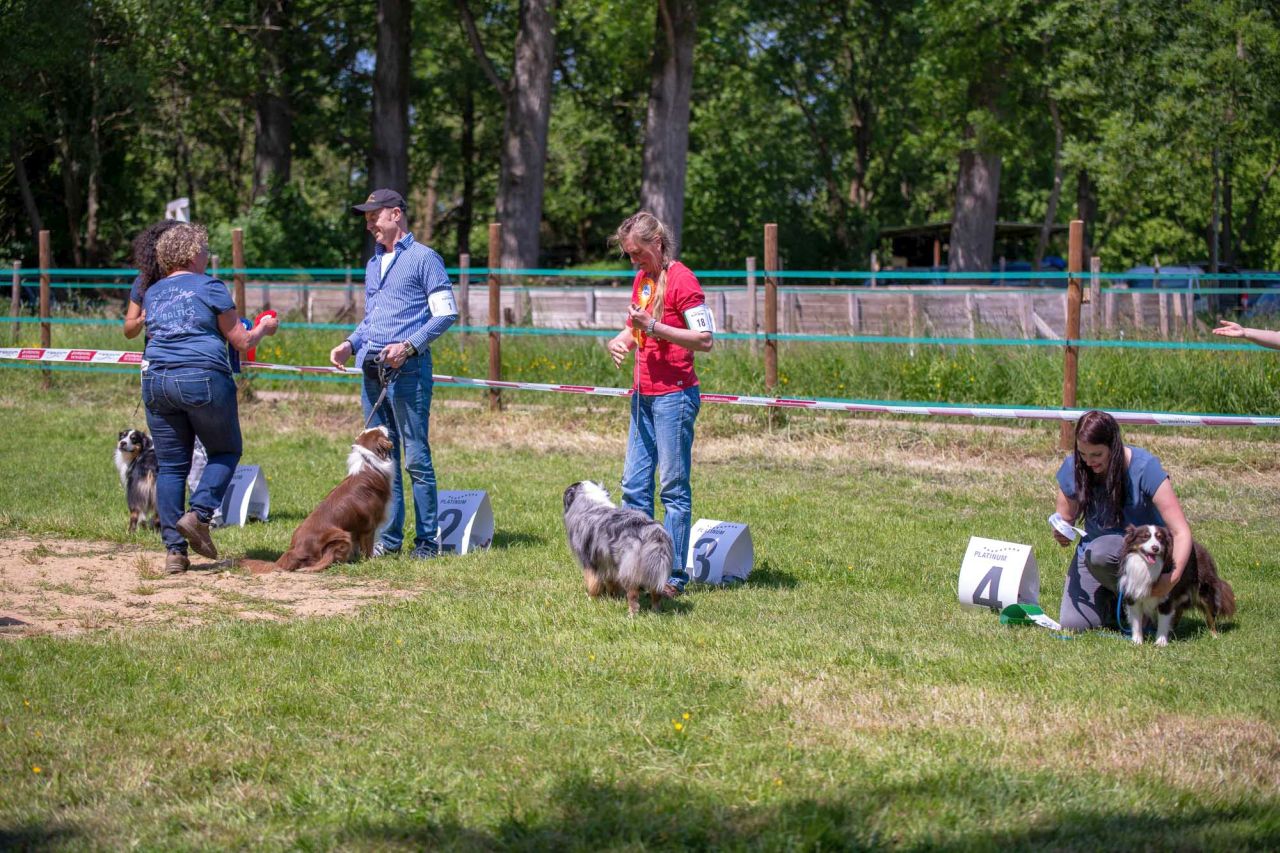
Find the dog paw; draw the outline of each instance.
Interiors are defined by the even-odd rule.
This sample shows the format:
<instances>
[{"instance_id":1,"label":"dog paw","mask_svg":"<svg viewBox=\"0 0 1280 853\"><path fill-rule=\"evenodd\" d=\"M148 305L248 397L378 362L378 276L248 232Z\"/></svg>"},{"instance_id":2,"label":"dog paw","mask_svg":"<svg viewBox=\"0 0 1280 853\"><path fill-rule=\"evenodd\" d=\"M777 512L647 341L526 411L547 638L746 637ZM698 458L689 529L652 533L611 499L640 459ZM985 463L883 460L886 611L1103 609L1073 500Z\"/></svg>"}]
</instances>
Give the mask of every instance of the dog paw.
<instances>
[{"instance_id":1,"label":"dog paw","mask_svg":"<svg viewBox=\"0 0 1280 853\"><path fill-rule=\"evenodd\" d=\"M1168 644L1168 637L1160 637L1156 639L1155 645L1159 647L1166 647Z\"/></svg>"}]
</instances>

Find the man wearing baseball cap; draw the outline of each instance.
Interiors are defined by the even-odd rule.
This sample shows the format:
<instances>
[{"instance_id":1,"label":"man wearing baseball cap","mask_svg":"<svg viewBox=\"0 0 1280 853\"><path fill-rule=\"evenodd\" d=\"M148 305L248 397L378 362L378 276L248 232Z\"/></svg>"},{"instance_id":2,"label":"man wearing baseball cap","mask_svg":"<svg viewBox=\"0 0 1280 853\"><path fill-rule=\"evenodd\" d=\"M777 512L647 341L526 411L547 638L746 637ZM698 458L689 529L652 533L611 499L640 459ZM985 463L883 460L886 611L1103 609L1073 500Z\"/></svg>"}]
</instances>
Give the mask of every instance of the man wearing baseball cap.
<instances>
[{"instance_id":1,"label":"man wearing baseball cap","mask_svg":"<svg viewBox=\"0 0 1280 853\"><path fill-rule=\"evenodd\" d=\"M375 253L367 264L365 278L365 316L355 330L329 353L332 366L342 369L353 354L363 373L362 408L370 426L387 426L393 445L394 472L388 525L380 531L373 556L399 552L403 544L405 513L400 457L403 446L404 464L410 476L415 508L414 557L426 559L438 556L436 480L428 440L430 407L433 389L430 343L442 335L457 318L457 308L441 255L417 241L407 229L404 198L393 189L377 189L352 209L365 216L367 229L375 239ZM379 366L390 369L386 394L376 411L372 410L382 393Z\"/></svg>"}]
</instances>

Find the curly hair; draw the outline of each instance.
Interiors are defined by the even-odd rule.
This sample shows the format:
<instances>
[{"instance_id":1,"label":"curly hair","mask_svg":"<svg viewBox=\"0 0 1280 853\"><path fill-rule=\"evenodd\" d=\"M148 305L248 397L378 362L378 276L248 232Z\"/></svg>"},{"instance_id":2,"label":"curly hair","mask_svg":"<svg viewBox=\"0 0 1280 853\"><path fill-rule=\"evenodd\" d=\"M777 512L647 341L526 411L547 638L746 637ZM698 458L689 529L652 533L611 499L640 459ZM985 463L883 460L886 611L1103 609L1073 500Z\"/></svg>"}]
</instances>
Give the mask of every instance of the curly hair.
<instances>
[{"instance_id":1,"label":"curly hair","mask_svg":"<svg viewBox=\"0 0 1280 853\"><path fill-rule=\"evenodd\" d=\"M156 243L160 236L175 226L181 224L178 220L163 220L148 226L133 239L129 260L138 270L140 292L144 293L149 286L165 275L156 258Z\"/></svg>"},{"instance_id":2,"label":"curly hair","mask_svg":"<svg viewBox=\"0 0 1280 853\"><path fill-rule=\"evenodd\" d=\"M156 260L163 274L167 275L184 268L208 245L206 228L192 223L178 223L160 236L155 245Z\"/></svg>"}]
</instances>

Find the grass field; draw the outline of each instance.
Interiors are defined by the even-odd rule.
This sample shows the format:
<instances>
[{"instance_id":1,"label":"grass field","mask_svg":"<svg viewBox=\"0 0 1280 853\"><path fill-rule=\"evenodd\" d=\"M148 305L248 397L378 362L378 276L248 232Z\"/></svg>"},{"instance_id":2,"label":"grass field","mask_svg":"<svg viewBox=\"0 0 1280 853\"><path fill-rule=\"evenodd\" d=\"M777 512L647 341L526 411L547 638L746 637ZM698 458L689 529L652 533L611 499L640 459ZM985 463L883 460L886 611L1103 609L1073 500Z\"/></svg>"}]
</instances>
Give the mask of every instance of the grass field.
<instances>
[{"instance_id":1,"label":"grass field","mask_svg":"<svg viewBox=\"0 0 1280 853\"><path fill-rule=\"evenodd\" d=\"M1264 431L1128 431L1125 438L1161 456L1196 530L1237 592L1241 613L1215 640L1192 615L1169 648L1135 647L1106 631L1064 640L1043 629L1001 627L994 616L958 608L954 582L970 534L1033 544L1042 572L1042 603L1056 615L1067 555L1049 536L1057 426L980 425L795 414L781 421L704 406L694 464L695 514L750 523L756 547L755 571L745 586L695 589L659 613L628 620L622 601L588 602L564 541L559 494L570 481L590 477L617 485L627 417L622 401L545 405L544 398L517 395L503 416L485 415L472 391L439 395L432 440L441 487L488 489L499 529L491 551L424 563L393 557L335 569L339 577L382 580L413 590L410 599L331 618L255 622L217 616L199 627L101 630L82 635L0 639L0 848L511 849L997 849L1274 849L1280 845L1280 518L1280 436ZM148 533L130 539L109 448L136 405L136 378L58 374L45 392L35 371L4 371L0 410L0 535L56 541L153 542ZM273 521L215 534L224 553L273 556L285 548L294 525L337 480L359 414L346 385L302 386L318 393L245 403L246 462L262 463L271 477Z\"/></svg>"}]
</instances>

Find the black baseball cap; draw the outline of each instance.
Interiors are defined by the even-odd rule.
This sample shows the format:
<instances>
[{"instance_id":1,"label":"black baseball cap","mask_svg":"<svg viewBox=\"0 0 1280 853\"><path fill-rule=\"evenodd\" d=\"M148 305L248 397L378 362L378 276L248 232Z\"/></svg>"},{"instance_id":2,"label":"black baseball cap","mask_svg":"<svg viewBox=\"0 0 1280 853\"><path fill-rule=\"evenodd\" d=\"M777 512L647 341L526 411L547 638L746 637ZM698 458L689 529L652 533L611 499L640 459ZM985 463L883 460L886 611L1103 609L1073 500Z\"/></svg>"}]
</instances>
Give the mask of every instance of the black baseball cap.
<instances>
[{"instance_id":1,"label":"black baseball cap","mask_svg":"<svg viewBox=\"0 0 1280 853\"><path fill-rule=\"evenodd\" d=\"M406 209L405 199L400 194L392 189L375 189L368 197L365 203L353 206L353 211L361 213L386 208L395 208Z\"/></svg>"}]
</instances>

